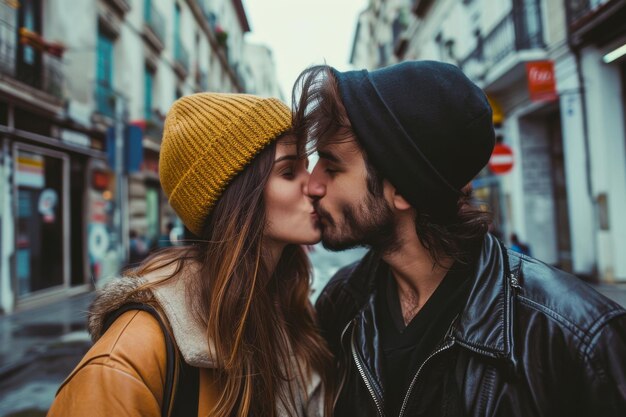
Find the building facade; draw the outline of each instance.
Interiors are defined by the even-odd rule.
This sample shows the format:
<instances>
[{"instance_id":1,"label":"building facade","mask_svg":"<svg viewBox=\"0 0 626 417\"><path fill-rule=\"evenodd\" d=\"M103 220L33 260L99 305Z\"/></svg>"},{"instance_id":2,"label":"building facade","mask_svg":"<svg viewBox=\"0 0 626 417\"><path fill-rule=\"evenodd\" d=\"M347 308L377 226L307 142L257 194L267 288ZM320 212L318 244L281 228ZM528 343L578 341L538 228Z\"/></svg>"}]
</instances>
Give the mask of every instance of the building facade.
<instances>
[{"instance_id":1,"label":"building facade","mask_svg":"<svg viewBox=\"0 0 626 417\"><path fill-rule=\"evenodd\" d=\"M392 38L391 46L398 60L435 59L457 65L485 91L492 103L498 141L513 151L514 165L510 172L499 176L486 167L473 184L475 192L494 214L494 232L499 233L506 242L513 232L530 245L533 255L546 262L582 276L607 281L626 280L626 259L615 255L626 250L626 223L618 208L626 205L626 155L624 133L624 66L618 58L608 64L601 59L624 44L624 1L470 0L417 0L409 3L412 18L403 32ZM553 84L550 93L534 91L536 81ZM611 35L604 35L601 25L611 24ZM353 50L366 50L363 46L356 37Z\"/></svg>"},{"instance_id":2,"label":"building facade","mask_svg":"<svg viewBox=\"0 0 626 417\"><path fill-rule=\"evenodd\" d=\"M249 27L241 0L204 1L184 0L0 0L0 311L6 313L18 308L88 290L104 278L118 273L128 259L131 234L141 237L146 248L161 247L171 224L179 229L181 225L160 189L158 178L158 159L164 118L173 101L183 95L201 91L246 92L244 36Z\"/></svg>"},{"instance_id":3,"label":"building facade","mask_svg":"<svg viewBox=\"0 0 626 417\"><path fill-rule=\"evenodd\" d=\"M285 96L281 89L276 76L276 68L271 49L264 45L245 43L244 48L245 59L242 70L243 76L247 81L246 86L247 92L264 97L275 97L285 101Z\"/></svg>"},{"instance_id":4,"label":"building facade","mask_svg":"<svg viewBox=\"0 0 626 417\"><path fill-rule=\"evenodd\" d=\"M626 259L622 254L626 253L626 220L622 214L626 203L626 1L612 0L596 0L578 1L566 0L565 5L567 32L571 53L566 57L557 61L557 80L566 89L577 91L576 95L570 95L561 100L566 112L563 117L569 135L567 139L574 138L583 144L586 151L584 161L588 167L588 179L587 186L592 223L593 239L599 274L607 281L626 281Z\"/></svg>"}]
</instances>

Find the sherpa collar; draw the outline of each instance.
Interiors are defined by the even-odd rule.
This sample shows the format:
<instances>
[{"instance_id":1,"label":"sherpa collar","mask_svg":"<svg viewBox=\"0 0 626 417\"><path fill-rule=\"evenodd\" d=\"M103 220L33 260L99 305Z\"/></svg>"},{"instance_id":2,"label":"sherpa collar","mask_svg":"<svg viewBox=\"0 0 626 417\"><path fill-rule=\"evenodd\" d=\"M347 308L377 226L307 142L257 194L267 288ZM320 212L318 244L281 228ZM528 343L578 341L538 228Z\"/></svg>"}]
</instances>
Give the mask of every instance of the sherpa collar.
<instances>
[{"instance_id":1,"label":"sherpa collar","mask_svg":"<svg viewBox=\"0 0 626 417\"><path fill-rule=\"evenodd\" d=\"M139 277L127 276L113 279L100 289L89 310L88 328L94 343L102 336L104 323L108 315L128 303L148 303L152 304L156 302L167 319L172 329L177 346L186 363L195 367L214 368L216 363L209 353L209 345L205 328L194 316L190 308L186 295L186 283L191 277L190 271L184 269L177 275L167 281L148 290L135 291L141 286L152 282L156 282L170 275L175 271L176 265L172 265Z\"/></svg>"}]
</instances>

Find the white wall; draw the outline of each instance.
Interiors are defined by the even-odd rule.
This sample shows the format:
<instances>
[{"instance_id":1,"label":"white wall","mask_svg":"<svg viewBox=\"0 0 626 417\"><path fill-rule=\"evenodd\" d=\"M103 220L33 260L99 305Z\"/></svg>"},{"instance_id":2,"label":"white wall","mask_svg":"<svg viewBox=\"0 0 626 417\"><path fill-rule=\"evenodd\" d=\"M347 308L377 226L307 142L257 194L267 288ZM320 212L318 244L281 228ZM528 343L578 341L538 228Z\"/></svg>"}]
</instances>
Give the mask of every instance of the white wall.
<instances>
[{"instance_id":1,"label":"white wall","mask_svg":"<svg viewBox=\"0 0 626 417\"><path fill-rule=\"evenodd\" d=\"M244 70L248 78L246 86L247 92L266 97L275 97L285 101L285 94L290 94L290 92L282 92L278 83L275 65L271 51L267 46L246 43L244 47L244 55L245 57Z\"/></svg>"},{"instance_id":2,"label":"white wall","mask_svg":"<svg viewBox=\"0 0 626 417\"><path fill-rule=\"evenodd\" d=\"M598 244L599 274L606 280L618 279L626 281L626 219L624 215L626 204L626 139L624 129L624 104L620 93L622 84L618 65L604 65L602 58L604 52L590 46L583 49L581 56L586 96L587 111L591 145L590 150L594 198L606 193L608 200L609 231L598 231Z\"/></svg>"},{"instance_id":3,"label":"white wall","mask_svg":"<svg viewBox=\"0 0 626 417\"><path fill-rule=\"evenodd\" d=\"M552 179L552 168L549 138L546 124L543 118L523 118L519 120L521 161L523 181L523 196L526 221L525 228L526 239L532 243L533 254L546 263L556 264L558 260L556 237L556 228L554 198L554 189Z\"/></svg>"},{"instance_id":4,"label":"white wall","mask_svg":"<svg viewBox=\"0 0 626 417\"><path fill-rule=\"evenodd\" d=\"M377 56L376 43L374 39L371 35L371 31L370 27L374 24L374 16L372 10L369 8L360 13L358 17L358 23L361 25L359 31L355 33L354 46L353 44L354 52L352 59L352 63L355 69L363 69L361 68L371 69L375 68L377 63L376 56Z\"/></svg>"},{"instance_id":5,"label":"white wall","mask_svg":"<svg viewBox=\"0 0 626 417\"><path fill-rule=\"evenodd\" d=\"M597 252L595 234L595 222L596 216L594 212L593 203L588 187L589 177L587 167L587 153L585 139L583 104L575 58L572 54L568 53L556 60L555 69L560 95L561 127L562 125L564 158L566 174L572 255L572 265L574 273L588 275L595 272Z\"/></svg>"}]
</instances>

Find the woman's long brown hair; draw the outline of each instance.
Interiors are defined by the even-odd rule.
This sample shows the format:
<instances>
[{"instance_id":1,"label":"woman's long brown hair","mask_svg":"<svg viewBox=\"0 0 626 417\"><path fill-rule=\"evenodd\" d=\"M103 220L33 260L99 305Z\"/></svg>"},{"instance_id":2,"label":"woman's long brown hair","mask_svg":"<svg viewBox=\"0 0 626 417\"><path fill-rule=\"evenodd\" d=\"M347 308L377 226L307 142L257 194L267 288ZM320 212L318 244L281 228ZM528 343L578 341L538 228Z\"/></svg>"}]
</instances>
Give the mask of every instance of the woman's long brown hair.
<instances>
[{"instance_id":1,"label":"woman's long brown hair","mask_svg":"<svg viewBox=\"0 0 626 417\"><path fill-rule=\"evenodd\" d=\"M187 293L189 302L197 319L205 324L211 353L218 366L220 396L210 415L218 417L277 416L277 403L288 405L286 409L294 409L298 392L293 390L294 383L304 388L312 372L317 372L324 383L324 409L327 416L332 413L331 355L317 329L313 309L309 299L311 266L303 249L298 245L288 245L284 250L274 271L268 270L263 242L266 220L263 190L272 170L276 146L272 144L259 154L252 163L228 185L205 223L201 239L189 246L169 248L146 259L133 274L140 276L168 265L177 264L175 275L186 269L184 265L189 262L200 266L190 283Z\"/></svg>"}]
</instances>

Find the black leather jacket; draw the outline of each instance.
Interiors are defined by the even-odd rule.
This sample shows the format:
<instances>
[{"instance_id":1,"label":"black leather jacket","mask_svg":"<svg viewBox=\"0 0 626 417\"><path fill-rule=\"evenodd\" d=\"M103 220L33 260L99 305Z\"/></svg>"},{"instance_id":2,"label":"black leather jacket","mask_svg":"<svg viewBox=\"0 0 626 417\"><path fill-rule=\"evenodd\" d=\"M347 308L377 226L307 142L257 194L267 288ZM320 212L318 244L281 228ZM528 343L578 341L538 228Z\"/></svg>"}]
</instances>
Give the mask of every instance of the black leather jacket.
<instances>
[{"instance_id":1,"label":"black leather jacket","mask_svg":"<svg viewBox=\"0 0 626 417\"><path fill-rule=\"evenodd\" d=\"M626 417L626 311L572 275L506 249L492 235L486 235L480 255L468 301L461 314L452 322L449 330L439 346L418 369L403 403L401 416L515 416L532 417L583 416ZM342 370L342 386L335 411L337 416L384 416L384 394L374 301L376 268L380 261L376 254L370 253L359 262L339 271L324 289L316 304L322 330Z\"/></svg>"}]
</instances>

